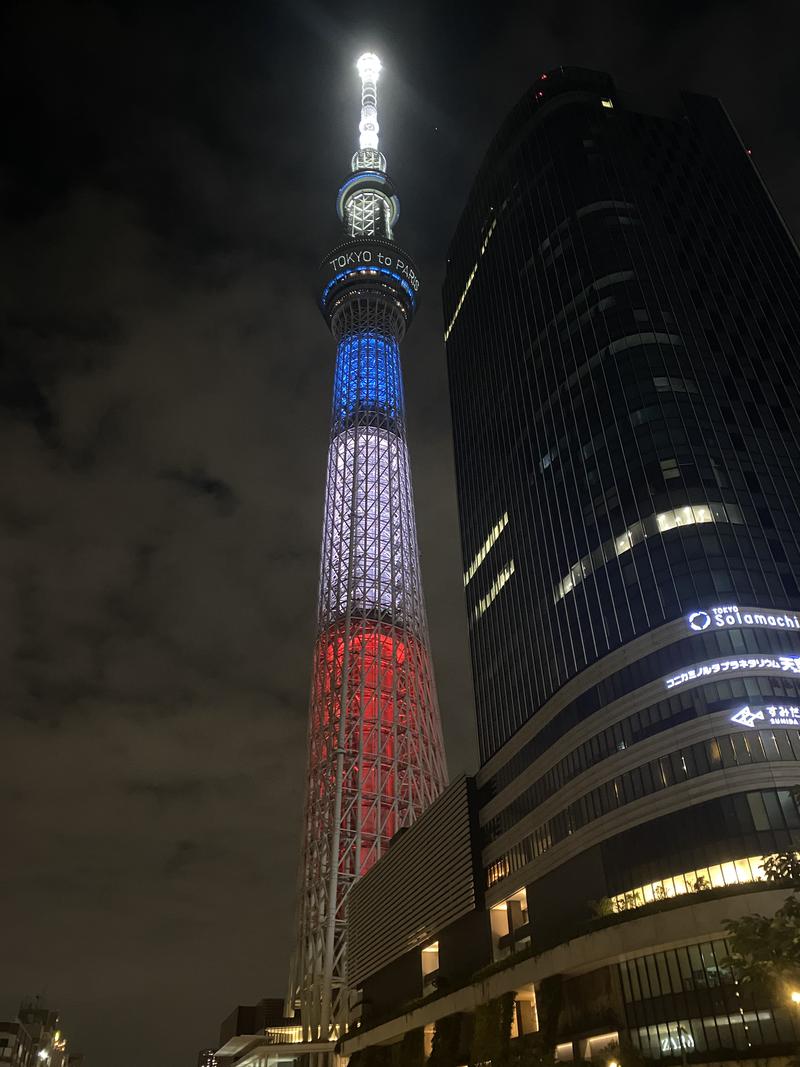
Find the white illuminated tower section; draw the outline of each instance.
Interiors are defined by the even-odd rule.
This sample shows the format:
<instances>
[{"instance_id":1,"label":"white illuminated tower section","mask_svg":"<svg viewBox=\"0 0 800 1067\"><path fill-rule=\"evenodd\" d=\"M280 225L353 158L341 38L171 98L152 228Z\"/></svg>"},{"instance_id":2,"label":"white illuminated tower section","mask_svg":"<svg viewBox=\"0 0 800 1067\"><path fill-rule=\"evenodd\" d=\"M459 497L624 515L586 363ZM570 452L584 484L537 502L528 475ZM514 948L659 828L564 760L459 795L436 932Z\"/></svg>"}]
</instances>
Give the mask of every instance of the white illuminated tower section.
<instances>
[{"instance_id":1,"label":"white illuminated tower section","mask_svg":"<svg viewBox=\"0 0 800 1067\"><path fill-rule=\"evenodd\" d=\"M293 984L300 1002L305 1040L330 1040L341 1034L345 1019L345 915L349 889L385 851L395 832L413 822L446 785L446 770L423 596L406 438L399 345L415 313L420 282L410 259L392 240L400 206L378 147L377 90L380 61L369 53L358 60L362 91L359 149L352 158L352 171L338 193L337 208L346 236L322 264L321 309L337 344L320 575L318 629L312 680L299 939Z\"/></svg>"}]
</instances>

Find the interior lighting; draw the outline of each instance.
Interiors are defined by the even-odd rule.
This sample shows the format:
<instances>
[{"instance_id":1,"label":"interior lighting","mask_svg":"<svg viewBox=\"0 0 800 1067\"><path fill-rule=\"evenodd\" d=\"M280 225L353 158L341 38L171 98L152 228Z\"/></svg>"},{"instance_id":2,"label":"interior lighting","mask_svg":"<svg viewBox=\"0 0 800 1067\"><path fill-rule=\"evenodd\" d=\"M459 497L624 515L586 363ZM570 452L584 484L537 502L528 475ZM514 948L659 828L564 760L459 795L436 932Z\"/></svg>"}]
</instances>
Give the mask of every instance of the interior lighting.
<instances>
[{"instance_id":1,"label":"interior lighting","mask_svg":"<svg viewBox=\"0 0 800 1067\"><path fill-rule=\"evenodd\" d=\"M795 990L791 992L791 1001L795 1004L800 1004L800 991Z\"/></svg>"},{"instance_id":2,"label":"interior lighting","mask_svg":"<svg viewBox=\"0 0 800 1067\"><path fill-rule=\"evenodd\" d=\"M469 276L456 308L444 335L445 342L447 341L463 304L468 291L475 277L479 263L479 259L475 264ZM480 248L480 256L484 255L492 235L496 227L497 219L494 218L488 230Z\"/></svg>"},{"instance_id":3,"label":"interior lighting","mask_svg":"<svg viewBox=\"0 0 800 1067\"><path fill-rule=\"evenodd\" d=\"M554 599L556 603L562 599L595 570L600 569L613 559L625 554L641 541L656 534L662 534L678 527L710 523L724 523L741 524L745 521L737 505L707 502L703 504L688 505L652 515L633 524L621 534L609 539L600 546L580 559L554 588Z\"/></svg>"},{"instance_id":4,"label":"interior lighting","mask_svg":"<svg viewBox=\"0 0 800 1067\"><path fill-rule=\"evenodd\" d=\"M611 897L612 910L618 913L637 909L655 901L665 900L709 889L767 881L764 871L765 856L749 856L697 869L684 871L631 889Z\"/></svg>"},{"instance_id":5,"label":"interior lighting","mask_svg":"<svg viewBox=\"0 0 800 1067\"><path fill-rule=\"evenodd\" d=\"M515 571L515 566L513 558L506 567L502 570L493 583L486 595L479 601L474 610L474 616L476 620L482 616L494 600L511 577Z\"/></svg>"},{"instance_id":6,"label":"interior lighting","mask_svg":"<svg viewBox=\"0 0 800 1067\"><path fill-rule=\"evenodd\" d=\"M292 1027L268 1027L265 1031L265 1035L273 1044L289 1044L302 1042L303 1038L302 1033L302 1027L298 1026Z\"/></svg>"},{"instance_id":7,"label":"interior lighting","mask_svg":"<svg viewBox=\"0 0 800 1067\"><path fill-rule=\"evenodd\" d=\"M612 100L607 98L601 99L602 107L609 109L613 109L614 106Z\"/></svg>"},{"instance_id":8,"label":"interior lighting","mask_svg":"<svg viewBox=\"0 0 800 1067\"><path fill-rule=\"evenodd\" d=\"M489 551L497 540L502 532L508 524L509 519L507 511L491 530L485 541L474 558L464 576L464 586L466 587L473 577L482 563Z\"/></svg>"}]
</instances>

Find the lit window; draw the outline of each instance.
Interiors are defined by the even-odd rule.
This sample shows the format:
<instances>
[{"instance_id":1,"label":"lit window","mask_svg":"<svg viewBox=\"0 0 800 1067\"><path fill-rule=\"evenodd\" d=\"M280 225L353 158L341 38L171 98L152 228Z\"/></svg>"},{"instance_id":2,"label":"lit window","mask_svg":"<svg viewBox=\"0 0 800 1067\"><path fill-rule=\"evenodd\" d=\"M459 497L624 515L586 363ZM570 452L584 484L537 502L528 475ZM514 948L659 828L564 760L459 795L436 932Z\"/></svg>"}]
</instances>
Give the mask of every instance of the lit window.
<instances>
[{"instance_id":1,"label":"lit window","mask_svg":"<svg viewBox=\"0 0 800 1067\"><path fill-rule=\"evenodd\" d=\"M657 392L683 392L695 394L699 392L696 382L690 379L674 377L654 377L653 382Z\"/></svg>"},{"instance_id":2,"label":"lit window","mask_svg":"<svg viewBox=\"0 0 800 1067\"><path fill-rule=\"evenodd\" d=\"M669 459L661 460L660 465L663 476L665 480L675 479L680 477L680 471L676 458L671 458Z\"/></svg>"},{"instance_id":3,"label":"lit window","mask_svg":"<svg viewBox=\"0 0 800 1067\"><path fill-rule=\"evenodd\" d=\"M436 1024L430 1023L425 1026L423 1032L423 1051L424 1059L430 1058L433 1048L433 1040L436 1028Z\"/></svg>"},{"instance_id":4,"label":"lit window","mask_svg":"<svg viewBox=\"0 0 800 1067\"><path fill-rule=\"evenodd\" d=\"M610 109L614 107L612 100L605 98L601 100L602 107Z\"/></svg>"},{"instance_id":5,"label":"lit window","mask_svg":"<svg viewBox=\"0 0 800 1067\"><path fill-rule=\"evenodd\" d=\"M507 511L492 529L467 570L464 575L464 584L465 588L474 576L489 551L507 525L509 520Z\"/></svg>"},{"instance_id":6,"label":"lit window","mask_svg":"<svg viewBox=\"0 0 800 1067\"><path fill-rule=\"evenodd\" d=\"M498 595L504 586L515 572L515 565L512 559L509 564L502 570L493 583L486 595L479 601L474 610L474 616L477 620L482 616Z\"/></svg>"},{"instance_id":7,"label":"lit window","mask_svg":"<svg viewBox=\"0 0 800 1067\"><path fill-rule=\"evenodd\" d=\"M677 527L709 523L743 524L744 520L740 509L734 504L710 503L689 505L652 515L635 523L620 535L610 539L573 565L569 572L555 587L554 598L556 603L562 599L595 570L600 569L613 559L621 556L642 540L659 533L663 534ZM665 478L677 476L679 472L675 469L662 467Z\"/></svg>"},{"instance_id":8,"label":"lit window","mask_svg":"<svg viewBox=\"0 0 800 1067\"><path fill-rule=\"evenodd\" d=\"M426 992L435 986L435 979L439 969L439 949L438 940L421 949L421 965L423 992Z\"/></svg>"},{"instance_id":9,"label":"lit window","mask_svg":"<svg viewBox=\"0 0 800 1067\"><path fill-rule=\"evenodd\" d=\"M650 903L721 887L766 880L763 867L766 856L750 856L707 867L678 873L615 895L610 899L614 912L634 910Z\"/></svg>"},{"instance_id":10,"label":"lit window","mask_svg":"<svg viewBox=\"0 0 800 1067\"><path fill-rule=\"evenodd\" d=\"M523 888L490 909L490 922L493 946L493 959L498 960L513 952L530 945L530 932L528 928L529 916L526 888Z\"/></svg>"},{"instance_id":11,"label":"lit window","mask_svg":"<svg viewBox=\"0 0 800 1067\"><path fill-rule=\"evenodd\" d=\"M477 260L470 274L452 317L444 335L445 342L447 341L466 297L468 291L474 279L478 268L479 263ZM494 218L479 249L481 257L485 252L491 237L496 227L497 219Z\"/></svg>"}]
</instances>

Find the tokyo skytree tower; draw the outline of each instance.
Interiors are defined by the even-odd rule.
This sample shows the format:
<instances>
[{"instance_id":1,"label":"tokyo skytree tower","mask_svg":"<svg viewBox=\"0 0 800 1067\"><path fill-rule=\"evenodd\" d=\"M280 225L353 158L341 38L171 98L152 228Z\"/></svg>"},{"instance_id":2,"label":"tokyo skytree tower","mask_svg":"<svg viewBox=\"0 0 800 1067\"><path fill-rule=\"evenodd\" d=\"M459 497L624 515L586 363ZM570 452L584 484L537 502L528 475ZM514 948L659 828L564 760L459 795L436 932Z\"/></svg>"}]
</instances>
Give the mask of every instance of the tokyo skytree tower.
<instances>
[{"instance_id":1,"label":"tokyo skytree tower","mask_svg":"<svg viewBox=\"0 0 800 1067\"><path fill-rule=\"evenodd\" d=\"M322 265L320 308L337 344L322 542L318 624L311 689L307 785L299 909L299 939L294 963L293 990L300 1003L304 1041L335 1040L345 1023L346 905L350 886L382 856L395 832L411 823L446 786L446 769L423 597L406 436L399 344L414 317L420 284L413 263L392 237L400 205L378 146L377 83L381 65L377 55L363 54L357 64L362 86L359 148L337 198L337 211L346 233Z\"/></svg>"}]
</instances>

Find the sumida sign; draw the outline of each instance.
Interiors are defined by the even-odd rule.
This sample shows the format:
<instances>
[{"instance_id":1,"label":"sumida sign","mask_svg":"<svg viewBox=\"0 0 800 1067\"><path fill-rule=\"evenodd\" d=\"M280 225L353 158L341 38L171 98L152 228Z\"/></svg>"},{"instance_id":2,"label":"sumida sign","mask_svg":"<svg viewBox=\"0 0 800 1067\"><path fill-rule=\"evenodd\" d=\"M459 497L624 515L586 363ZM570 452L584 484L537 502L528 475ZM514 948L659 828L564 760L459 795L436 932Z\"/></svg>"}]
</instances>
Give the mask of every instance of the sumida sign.
<instances>
[{"instance_id":1,"label":"sumida sign","mask_svg":"<svg viewBox=\"0 0 800 1067\"><path fill-rule=\"evenodd\" d=\"M756 708L744 706L730 716L730 721L749 728L768 727L800 728L800 706L794 705L767 705Z\"/></svg>"}]
</instances>

